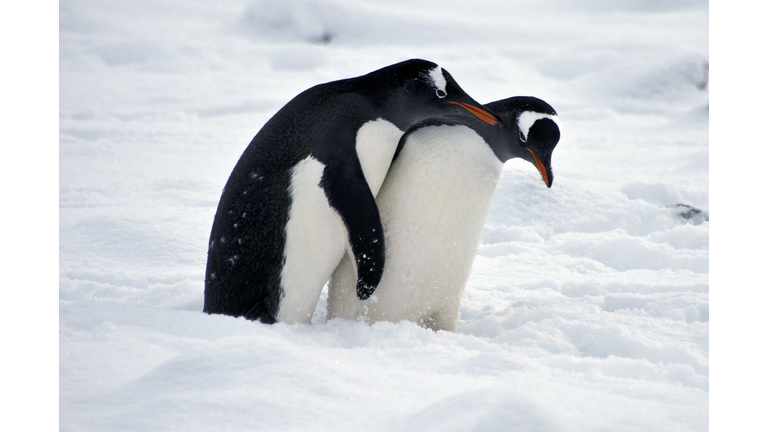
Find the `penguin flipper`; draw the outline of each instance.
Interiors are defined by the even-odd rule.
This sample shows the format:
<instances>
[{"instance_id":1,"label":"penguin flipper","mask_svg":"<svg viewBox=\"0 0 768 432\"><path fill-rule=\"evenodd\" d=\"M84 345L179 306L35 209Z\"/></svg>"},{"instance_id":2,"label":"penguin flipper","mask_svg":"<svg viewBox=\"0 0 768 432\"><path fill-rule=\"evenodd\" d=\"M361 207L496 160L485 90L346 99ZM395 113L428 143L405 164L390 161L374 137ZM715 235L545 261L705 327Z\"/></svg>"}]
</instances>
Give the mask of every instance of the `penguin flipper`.
<instances>
[{"instance_id":1,"label":"penguin flipper","mask_svg":"<svg viewBox=\"0 0 768 432\"><path fill-rule=\"evenodd\" d=\"M338 213L347 230L349 244L353 253L357 271L357 281L356 290L359 300L367 300L375 290L382 278L385 258L384 241L384 235L379 212L375 199L366 180L361 166L356 157L351 161L337 161L329 163L326 167L320 185L324 190L330 206Z\"/></svg>"}]
</instances>

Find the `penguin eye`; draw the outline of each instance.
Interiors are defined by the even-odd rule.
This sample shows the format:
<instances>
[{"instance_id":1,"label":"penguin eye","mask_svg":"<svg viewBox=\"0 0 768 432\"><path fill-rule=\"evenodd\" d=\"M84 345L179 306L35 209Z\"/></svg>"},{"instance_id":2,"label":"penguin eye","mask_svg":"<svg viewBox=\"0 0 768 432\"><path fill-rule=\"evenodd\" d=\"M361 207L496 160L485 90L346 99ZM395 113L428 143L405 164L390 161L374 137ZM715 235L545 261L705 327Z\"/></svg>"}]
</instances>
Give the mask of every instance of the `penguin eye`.
<instances>
[{"instance_id":1,"label":"penguin eye","mask_svg":"<svg viewBox=\"0 0 768 432\"><path fill-rule=\"evenodd\" d=\"M441 99L446 97L447 95L447 94L444 90L440 89L436 89L436 95Z\"/></svg>"},{"instance_id":2,"label":"penguin eye","mask_svg":"<svg viewBox=\"0 0 768 432\"><path fill-rule=\"evenodd\" d=\"M525 136L521 130L519 133L519 135L520 141L524 143L528 141L527 140Z\"/></svg>"}]
</instances>

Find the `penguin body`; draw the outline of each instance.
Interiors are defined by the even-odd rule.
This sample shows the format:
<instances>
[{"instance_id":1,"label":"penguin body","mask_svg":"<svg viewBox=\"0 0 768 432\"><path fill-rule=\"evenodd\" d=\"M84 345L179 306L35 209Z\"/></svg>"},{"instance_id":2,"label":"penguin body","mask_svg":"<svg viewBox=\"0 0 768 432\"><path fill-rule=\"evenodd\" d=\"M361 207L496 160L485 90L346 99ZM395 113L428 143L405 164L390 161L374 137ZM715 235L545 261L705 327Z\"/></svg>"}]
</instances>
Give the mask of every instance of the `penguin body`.
<instances>
[{"instance_id":1,"label":"penguin body","mask_svg":"<svg viewBox=\"0 0 768 432\"><path fill-rule=\"evenodd\" d=\"M359 77L318 85L296 96L268 121L250 143L233 170L222 193L210 235L205 284L204 312L241 316L266 323L283 322L309 322L323 286L346 252L353 257L351 263L356 274L356 297L367 298L379 284L384 264L384 237L378 210L374 198L384 179L403 132L420 121L437 116L470 116L500 127L500 120L467 96L449 74L434 63L422 60L408 60Z\"/></svg>"},{"instance_id":2,"label":"penguin body","mask_svg":"<svg viewBox=\"0 0 768 432\"><path fill-rule=\"evenodd\" d=\"M357 300L354 293L354 275L351 260L345 256L333 274L329 285L328 318L363 319L369 322L410 320L433 330L455 330L459 315L460 300L480 241L485 222L504 162L513 157L522 157L534 164L549 188L552 182L551 153L559 138L558 116L549 105L535 98L517 97L485 105L503 118L503 128L492 128L472 119L458 118L431 119L413 127L402 137L399 149L376 200L381 216L387 246L386 263L381 282L374 295L364 301Z\"/></svg>"}]
</instances>

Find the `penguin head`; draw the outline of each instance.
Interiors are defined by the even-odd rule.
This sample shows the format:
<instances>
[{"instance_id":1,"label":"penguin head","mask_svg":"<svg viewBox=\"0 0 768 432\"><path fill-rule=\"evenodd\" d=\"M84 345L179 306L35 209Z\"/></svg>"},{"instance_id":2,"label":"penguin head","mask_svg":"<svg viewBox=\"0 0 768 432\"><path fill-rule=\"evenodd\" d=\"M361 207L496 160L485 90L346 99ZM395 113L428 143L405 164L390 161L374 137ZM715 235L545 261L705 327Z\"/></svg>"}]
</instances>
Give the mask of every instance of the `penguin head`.
<instances>
[{"instance_id":1,"label":"penguin head","mask_svg":"<svg viewBox=\"0 0 768 432\"><path fill-rule=\"evenodd\" d=\"M504 123L503 139L496 140L504 144L495 146L493 150L501 161L505 161L514 157L520 157L532 163L538 170L544 182L548 188L552 186L553 178L551 163L552 153L560 138L559 119L555 110L544 101L534 97L513 97L485 105L490 109L499 114Z\"/></svg>"},{"instance_id":2,"label":"penguin head","mask_svg":"<svg viewBox=\"0 0 768 432\"><path fill-rule=\"evenodd\" d=\"M381 86L381 95L378 99L386 102L386 106L391 108L389 115L396 123L409 126L415 122L429 118L448 116L467 116L497 127L502 127L502 121L500 117L470 97L447 71L435 63L419 59L412 59L389 66L369 74L369 78L375 78Z\"/></svg>"},{"instance_id":3,"label":"penguin head","mask_svg":"<svg viewBox=\"0 0 768 432\"><path fill-rule=\"evenodd\" d=\"M424 80L434 91L437 100L433 99L431 101L445 104L453 113L473 116L486 123L493 126L501 126L503 121L494 113L481 105L473 99L466 93L446 70L436 64L434 67L429 70Z\"/></svg>"}]
</instances>

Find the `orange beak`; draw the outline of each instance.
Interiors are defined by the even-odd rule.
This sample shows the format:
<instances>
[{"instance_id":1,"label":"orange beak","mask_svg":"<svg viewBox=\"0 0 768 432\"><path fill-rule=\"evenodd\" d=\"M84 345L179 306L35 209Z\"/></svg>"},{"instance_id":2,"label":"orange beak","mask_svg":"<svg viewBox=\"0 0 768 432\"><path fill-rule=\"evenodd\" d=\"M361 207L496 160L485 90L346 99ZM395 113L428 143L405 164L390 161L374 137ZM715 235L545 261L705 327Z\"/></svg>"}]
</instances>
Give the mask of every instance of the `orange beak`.
<instances>
[{"instance_id":1,"label":"orange beak","mask_svg":"<svg viewBox=\"0 0 768 432\"><path fill-rule=\"evenodd\" d=\"M534 159L537 168L541 175L542 179L547 186L548 187L550 187L550 184L546 169L542 162L539 159L530 148L526 148L532 155Z\"/></svg>"},{"instance_id":2,"label":"orange beak","mask_svg":"<svg viewBox=\"0 0 768 432\"><path fill-rule=\"evenodd\" d=\"M491 113L481 108L465 103L453 101L448 101L448 103L456 104L464 108L477 117L481 120L491 125L496 126L501 126L501 122L498 117Z\"/></svg>"}]
</instances>

